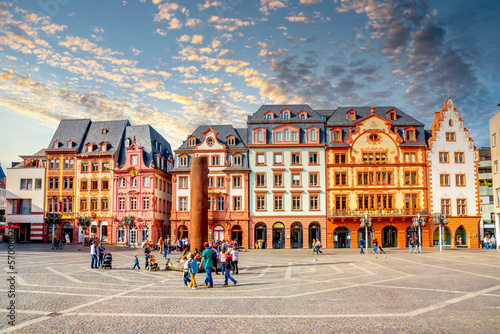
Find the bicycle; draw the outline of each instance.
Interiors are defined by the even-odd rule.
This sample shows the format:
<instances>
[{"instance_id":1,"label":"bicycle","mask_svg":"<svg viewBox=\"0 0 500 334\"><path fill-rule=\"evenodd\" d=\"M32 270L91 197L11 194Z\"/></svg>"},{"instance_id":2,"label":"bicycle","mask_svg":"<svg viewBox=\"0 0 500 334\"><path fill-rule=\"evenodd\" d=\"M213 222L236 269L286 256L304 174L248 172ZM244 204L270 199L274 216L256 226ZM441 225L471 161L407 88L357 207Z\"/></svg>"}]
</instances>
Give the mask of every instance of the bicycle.
<instances>
[{"instance_id":1,"label":"bicycle","mask_svg":"<svg viewBox=\"0 0 500 334\"><path fill-rule=\"evenodd\" d=\"M51 246L51 249L62 249L64 248L64 244L61 242L56 242L58 241L54 242L53 242Z\"/></svg>"},{"instance_id":2,"label":"bicycle","mask_svg":"<svg viewBox=\"0 0 500 334\"><path fill-rule=\"evenodd\" d=\"M135 247L136 249L136 245L135 244L131 244L127 242L128 243L124 243L123 246L125 248L131 248L132 245L134 249Z\"/></svg>"}]
</instances>

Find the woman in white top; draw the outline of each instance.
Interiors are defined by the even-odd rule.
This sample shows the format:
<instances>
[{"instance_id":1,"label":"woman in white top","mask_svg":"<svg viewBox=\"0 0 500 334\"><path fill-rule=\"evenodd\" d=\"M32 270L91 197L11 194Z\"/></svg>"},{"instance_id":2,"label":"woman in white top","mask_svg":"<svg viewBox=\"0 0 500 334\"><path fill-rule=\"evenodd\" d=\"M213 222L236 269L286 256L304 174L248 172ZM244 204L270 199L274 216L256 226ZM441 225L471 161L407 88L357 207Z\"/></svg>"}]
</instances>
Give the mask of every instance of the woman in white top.
<instances>
[{"instance_id":1,"label":"woman in white top","mask_svg":"<svg viewBox=\"0 0 500 334\"><path fill-rule=\"evenodd\" d=\"M239 271L238 268L239 252L236 246L232 248L232 254L233 264L233 275L236 274L237 276Z\"/></svg>"}]
</instances>

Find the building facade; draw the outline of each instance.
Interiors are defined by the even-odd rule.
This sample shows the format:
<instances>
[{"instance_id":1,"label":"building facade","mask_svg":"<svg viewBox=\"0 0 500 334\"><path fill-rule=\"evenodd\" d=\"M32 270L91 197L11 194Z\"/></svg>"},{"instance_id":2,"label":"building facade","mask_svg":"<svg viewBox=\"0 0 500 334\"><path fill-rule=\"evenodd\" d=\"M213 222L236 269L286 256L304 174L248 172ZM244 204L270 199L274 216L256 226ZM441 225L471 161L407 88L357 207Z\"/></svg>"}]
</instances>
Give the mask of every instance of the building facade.
<instances>
[{"instance_id":1,"label":"building facade","mask_svg":"<svg viewBox=\"0 0 500 334\"><path fill-rule=\"evenodd\" d=\"M124 142L114 170L113 213L113 229L112 243L125 243L138 244L150 239L157 242L160 237L164 238L170 235L170 214L172 203L172 184L170 171L173 167L174 161L170 145L155 129L148 125L127 126L125 130Z\"/></svg>"},{"instance_id":2,"label":"building facade","mask_svg":"<svg viewBox=\"0 0 500 334\"><path fill-rule=\"evenodd\" d=\"M444 227L443 238L444 242L443 246L479 248L479 224L481 217L479 210L480 195L479 190L479 177L478 173L479 151L475 148L473 140L469 137L469 133L464 124L451 98L447 98L444 102L444 106L440 111L435 113L430 129L431 136L428 140L427 162L429 183L428 188L431 213L447 214L449 224ZM439 246L439 230L437 226L431 225L430 236L434 246Z\"/></svg>"},{"instance_id":3,"label":"building facade","mask_svg":"<svg viewBox=\"0 0 500 334\"><path fill-rule=\"evenodd\" d=\"M190 193L191 184L190 171L191 160L196 157L207 156L209 165L208 184L209 203L208 222L208 235L210 240L237 240L238 244L244 247L249 247L249 237L248 222L249 218L248 197L249 186L248 175L250 171L248 163L248 151L246 143L246 129L236 129L229 125L220 125L210 126L206 125L198 127L176 151L176 165L172 171L173 177L173 191L175 202L172 208L172 236L176 238L189 237L191 204Z\"/></svg>"},{"instance_id":4,"label":"building facade","mask_svg":"<svg viewBox=\"0 0 500 334\"><path fill-rule=\"evenodd\" d=\"M0 226L2 226L6 224L6 212L7 208L6 189L6 176L2 168L1 163L0 165ZM2 241L3 236L3 232L0 237L0 241Z\"/></svg>"},{"instance_id":5,"label":"building facade","mask_svg":"<svg viewBox=\"0 0 500 334\"><path fill-rule=\"evenodd\" d=\"M44 221L45 183L46 161L44 149L32 155L20 156L24 161L16 165L12 168L7 168L7 222L18 225L20 229L15 229L16 236L16 240L20 242L43 242Z\"/></svg>"},{"instance_id":6,"label":"building facade","mask_svg":"<svg viewBox=\"0 0 500 334\"><path fill-rule=\"evenodd\" d=\"M307 105L263 105L247 120L248 134L249 163L251 171L249 177L249 214L250 248L312 248L315 240L326 240L326 210L325 143L324 122L322 117Z\"/></svg>"},{"instance_id":7,"label":"building facade","mask_svg":"<svg viewBox=\"0 0 500 334\"><path fill-rule=\"evenodd\" d=\"M495 235L496 241L500 236L500 175L499 171L500 151L500 112L497 112L489 121L490 140L491 146L492 175L493 185L494 199L495 231ZM500 248L500 242L497 242L497 248Z\"/></svg>"},{"instance_id":8,"label":"building facade","mask_svg":"<svg viewBox=\"0 0 500 334\"><path fill-rule=\"evenodd\" d=\"M391 107L340 107L333 111L325 125L327 142L326 157L328 220L328 233L327 244L336 248L357 248L360 239L365 240L368 231L368 246L372 245L373 238L377 238L382 247L406 247L410 238L418 237L417 232L412 226L412 217L428 217L426 186L427 182L425 158L426 146L424 125L397 108ZM372 218L371 228L361 228L361 218ZM422 245L429 246L427 227L422 232Z\"/></svg>"},{"instance_id":9,"label":"building facade","mask_svg":"<svg viewBox=\"0 0 500 334\"><path fill-rule=\"evenodd\" d=\"M479 181L480 205L481 220L480 223L480 242L482 241L485 235L495 234L494 201L493 180L491 154L491 147L482 147L477 150L479 150L479 157L480 159L478 163Z\"/></svg>"}]
</instances>

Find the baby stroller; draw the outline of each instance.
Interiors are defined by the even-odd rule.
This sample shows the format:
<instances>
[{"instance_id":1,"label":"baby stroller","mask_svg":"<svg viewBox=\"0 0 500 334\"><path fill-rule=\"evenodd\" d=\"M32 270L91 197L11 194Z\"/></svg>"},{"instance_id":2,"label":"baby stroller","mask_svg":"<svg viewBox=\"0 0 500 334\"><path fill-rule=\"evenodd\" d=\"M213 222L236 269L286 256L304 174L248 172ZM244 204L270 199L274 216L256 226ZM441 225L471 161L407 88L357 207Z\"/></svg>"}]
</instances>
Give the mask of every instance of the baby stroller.
<instances>
[{"instance_id":1,"label":"baby stroller","mask_svg":"<svg viewBox=\"0 0 500 334\"><path fill-rule=\"evenodd\" d=\"M159 271L160 269L157 261L153 255L149 255L149 265L147 269L149 271Z\"/></svg>"},{"instance_id":2,"label":"baby stroller","mask_svg":"<svg viewBox=\"0 0 500 334\"><path fill-rule=\"evenodd\" d=\"M102 267L101 268L103 269L107 267L110 267L108 268L112 269L112 254L110 253L105 253L103 259Z\"/></svg>"}]
</instances>

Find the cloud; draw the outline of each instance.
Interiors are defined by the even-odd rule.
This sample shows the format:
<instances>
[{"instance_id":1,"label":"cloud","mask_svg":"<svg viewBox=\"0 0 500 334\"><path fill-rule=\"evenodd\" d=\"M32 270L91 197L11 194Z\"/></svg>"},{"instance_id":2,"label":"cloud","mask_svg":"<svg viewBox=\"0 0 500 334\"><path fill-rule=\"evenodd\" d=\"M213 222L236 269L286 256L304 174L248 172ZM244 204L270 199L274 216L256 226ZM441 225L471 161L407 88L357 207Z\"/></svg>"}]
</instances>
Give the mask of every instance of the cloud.
<instances>
[{"instance_id":1,"label":"cloud","mask_svg":"<svg viewBox=\"0 0 500 334\"><path fill-rule=\"evenodd\" d=\"M304 15L306 14L302 12L298 15L285 17L286 20L290 22L294 23L307 24L315 22L311 20L309 20L311 19Z\"/></svg>"},{"instance_id":2,"label":"cloud","mask_svg":"<svg viewBox=\"0 0 500 334\"><path fill-rule=\"evenodd\" d=\"M183 26L182 25L178 19L177 18L173 18L170 22L169 25L169 29L168 27L169 31L171 29L179 29Z\"/></svg>"},{"instance_id":3,"label":"cloud","mask_svg":"<svg viewBox=\"0 0 500 334\"><path fill-rule=\"evenodd\" d=\"M194 35L191 40L191 43L194 44L201 44L203 41L203 36L201 35Z\"/></svg>"},{"instance_id":4,"label":"cloud","mask_svg":"<svg viewBox=\"0 0 500 334\"><path fill-rule=\"evenodd\" d=\"M166 31L159 28L158 27L155 31L155 33L160 35L162 36L166 36L167 34L167 32Z\"/></svg>"},{"instance_id":5,"label":"cloud","mask_svg":"<svg viewBox=\"0 0 500 334\"><path fill-rule=\"evenodd\" d=\"M97 34L98 33L104 33L104 28L101 28L94 26L92 29L93 32Z\"/></svg>"},{"instance_id":6,"label":"cloud","mask_svg":"<svg viewBox=\"0 0 500 334\"><path fill-rule=\"evenodd\" d=\"M142 54L142 51L135 48L133 47L135 46L131 45L131 49L132 53L136 56L140 54L141 52Z\"/></svg>"},{"instance_id":7,"label":"cloud","mask_svg":"<svg viewBox=\"0 0 500 334\"><path fill-rule=\"evenodd\" d=\"M150 93L149 96L155 97L159 99L168 99L174 102L175 102L186 105L194 105L196 104L192 99L191 97L182 96L174 93L171 93L167 91L161 91L163 92L158 92Z\"/></svg>"},{"instance_id":8,"label":"cloud","mask_svg":"<svg viewBox=\"0 0 500 334\"><path fill-rule=\"evenodd\" d=\"M65 25L49 24L41 27L41 30L47 33L48 34L54 34L54 33L63 31L68 27Z\"/></svg>"},{"instance_id":9,"label":"cloud","mask_svg":"<svg viewBox=\"0 0 500 334\"><path fill-rule=\"evenodd\" d=\"M310 5L320 3L323 1L321 0L300 0L299 3L301 5Z\"/></svg>"},{"instance_id":10,"label":"cloud","mask_svg":"<svg viewBox=\"0 0 500 334\"><path fill-rule=\"evenodd\" d=\"M199 11L202 11L209 8L214 7L220 7L223 5L222 2L218 1L214 1L204 0L206 1L202 4L197 4L197 7Z\"/></svg>"},{"instance_id":11,"label":"cloud","mask_svg":"<svg viewBox=\"0 0 500 334\"><path fill-rule=\"evenodd\" d=\"M211 16L208 22L211 23L215 23L215 28L218 30L223 30L232 32L233 31L241 27L250 26L252 26L256 23L252 21L244 21L238 18L239 19L233 18L220 18L217 16Z\"/></svg>"},{"instance_id":12,"label":"cloud","mask_svg":"<svg viewBox=\"0 0 500 334\"><path fill-rule=\"evenodd\" d=\"M195 27L201 24L201 21L202 20L198 19L191 18L187 20L185 25L189 27Z\"/></svg>"},{"instance_id":13,"label":"cloud","mask_svg":"<svg viewBox=\"0 0 500 334\"><path fill-rule=\"evenodd\" d=\"M261 12L265 15L269 15L271 13L268 11L272 10L275 11L281 8L286 8L287 6L288 0L280 0L282 1L276 0L260 0L260 6L259 8Z\"/></svg>"}]
</instances>

